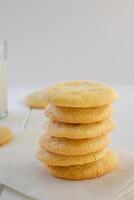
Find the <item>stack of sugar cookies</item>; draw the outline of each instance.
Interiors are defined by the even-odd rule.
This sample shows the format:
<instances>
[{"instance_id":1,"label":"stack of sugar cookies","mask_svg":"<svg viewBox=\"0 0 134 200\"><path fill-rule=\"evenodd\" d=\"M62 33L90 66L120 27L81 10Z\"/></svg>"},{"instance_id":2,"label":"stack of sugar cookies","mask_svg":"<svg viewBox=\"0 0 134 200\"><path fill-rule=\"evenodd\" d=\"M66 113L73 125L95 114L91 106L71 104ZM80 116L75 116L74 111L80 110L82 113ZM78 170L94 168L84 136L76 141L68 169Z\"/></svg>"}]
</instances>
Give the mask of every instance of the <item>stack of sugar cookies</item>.
<instances>
[{"instance_id":1,"label":"stack of sugar cookies","mask_svg":"<svg viewBox=\"0 0 134 200\"><path fill-rule=\"evenodd\" d=\"M97 177L107 173L113 170L117 167L118 161L116 153L107 147L109 143L109 132L116 126L112 117L113 111L113 107L112 103L117 99L117 93L111 88L101 83L90 81L73 81L54 85L54 86L48 88L44 92L44 100L49 104L45 110L45 114L49 119L45 125L45 133L40 139L39 144L39 148L37 153L37 157L48 169L54 176L67 179L88 179Z\"/></svg>"}]
</instances>

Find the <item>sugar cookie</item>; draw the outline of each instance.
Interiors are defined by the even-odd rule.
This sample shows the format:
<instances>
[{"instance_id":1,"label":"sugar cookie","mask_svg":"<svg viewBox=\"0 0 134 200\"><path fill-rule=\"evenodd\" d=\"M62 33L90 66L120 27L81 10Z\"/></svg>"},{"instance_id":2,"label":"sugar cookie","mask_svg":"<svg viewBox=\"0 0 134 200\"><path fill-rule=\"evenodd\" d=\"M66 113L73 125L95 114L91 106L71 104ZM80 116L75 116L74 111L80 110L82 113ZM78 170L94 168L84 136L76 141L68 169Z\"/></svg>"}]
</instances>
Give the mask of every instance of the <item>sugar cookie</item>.
<instances>
[{"instance_id":1,"label":"sugar cookie","mask_svg":"<svg viewBox=\"0 0 134 200\"><path fill-rule=\"evenodd\" d=\"M53 121L57 122L72 123L78 123L82 124L98 122L103 120L107 118L113 114L114 109L112 105L107 105L99 107L83 108L75 108L63 107L55 106L50 104L46 107L45 111L45 115Z\"/></svg>"},{"instance_id":2,"label":"sugar cookie","mask_svg":"<svg viewBox=\"0 0 134 200\"><path fill-rule=\"evenodd\" d=\"M2 125L0 125L0 145L2 145L9 142L11 139L12 141L13 135L13 134L11 130L11 129L8 128Z\"/></svg>"},{"instance_id":3,"label":"sugar cookie","mask_svg":"<svg viewBox=\"0 0 134 200\"><path fill-rule=\"evenodd\" d=\"M109 150L102 159L99 160L95 162L87 164L82 165L68 166L64 167L58 166L54 166L48 167L49 172L51 172L54 176L65 179L70 179L74 180L87 179L95 178L103 175L114 170L118 165L118 159L116 153L111 150Z\"/></svg>"},{"instance_id":4,"label":"sugar cookie","mask_svg":"<svg viewBox=\"0 0 134 200\"><path fill-rule=\"evenodd\" d=\"M56 138L49 136L51 135L45 134L40 139L40 146L48 151L59 154L64 155L83 155L99 151L108 145L110 139L108 134L104 134L100 136L94 138L88 139L82 139L76 140L72 139Z\"/></svg>"},{"instance_id":5,"label":"sugar cookie","mask_svg":"<svg viewBox=\"0 0 134 200\"><path fill-rule=\"evenodd\" d=\"M61 123L53 122L50 120L49 119L45 125L45 132L50 135L54 137L64 138L75 139L80 139L91 138L96 137L111 131L115 126L115 122L114 122L113 118L109 118L101 122L97 122L92 124L73 124Z\"/></svg>"},{"instance_id":6,"label":"sugar cookie","mask_svg":"<svg viewBox=\"0 0 134 200\"><path fill-rule=\"evenodd\" d=\"M25 102L26 100L26 105L32 108L39 109L44 109L47 105L47 104L43 98L43 91L38 91L34 92L31 94L27 96Z\"/></svg>"},{"instance_id":7,"label":"sugar cookie","mask_svg":"<svg viewBox=\"0 0 134 200\"><path fill-rule=\"evenodd\" d=\"M87 107L95 107L102 106L110 104L117 99L117 95L118 96L115 90L114 90L110 87L101 83L96 82L92 81L69 81L71 82L66 82L58 84L57 84L46 89L43 93L43 97L46 102L57 106L68 107L78 107L82 108Z\"/></svg>"},{"instance_id":8,"label":"sugar cookie","mask_svg":"<svg viewBox=\"0 0 134 200\"><path fill-rule=\"evenodd\" d=\"M105 148L99 151L100 152L92 153L80 156L69 156L61 155L49 152L42 148L39 148L37 152L37 158L43 163L49 166L65 166L76 165L80 165L88 163L94 162L101 159L106 154L107 150L107 148Z\"/></svg>"}]
</instances>

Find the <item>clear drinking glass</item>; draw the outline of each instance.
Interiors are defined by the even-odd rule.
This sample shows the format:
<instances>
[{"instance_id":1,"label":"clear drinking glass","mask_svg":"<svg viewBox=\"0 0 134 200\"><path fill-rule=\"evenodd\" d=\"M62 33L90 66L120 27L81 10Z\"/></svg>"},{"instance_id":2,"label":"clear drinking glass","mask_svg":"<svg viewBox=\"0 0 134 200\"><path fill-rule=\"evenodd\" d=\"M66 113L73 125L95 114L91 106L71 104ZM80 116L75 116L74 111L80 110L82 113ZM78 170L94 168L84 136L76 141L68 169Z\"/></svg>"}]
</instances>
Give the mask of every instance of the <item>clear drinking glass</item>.
<instances>
[{"instance_id":1,"label":"clear drinking glass","mask_svg":"<svg viewBox=\"0 0 134 200\"><path fill-rule=\"evenodd\" d=\"M7 41L5 40L0 40L0 119L4 118L5 117L6 117L8 112L7 111Z\"/></svg>"}]
</instances>

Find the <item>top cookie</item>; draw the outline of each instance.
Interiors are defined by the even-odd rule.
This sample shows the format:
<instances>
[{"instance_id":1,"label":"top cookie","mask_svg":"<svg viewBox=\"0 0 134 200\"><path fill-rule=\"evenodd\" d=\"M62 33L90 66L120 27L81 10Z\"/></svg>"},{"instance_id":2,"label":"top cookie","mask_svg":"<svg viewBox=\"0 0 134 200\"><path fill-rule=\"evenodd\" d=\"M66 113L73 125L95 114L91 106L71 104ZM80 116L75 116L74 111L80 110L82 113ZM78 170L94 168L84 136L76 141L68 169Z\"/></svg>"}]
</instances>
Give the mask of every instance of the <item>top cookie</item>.
<instances>
[{"instance_id":1,"label":"top cookie","mask_svg":"<svg viewBox=\"0 0 134 200\"><path fill-rule=\"evenodd\" d=\"M118 96L115 90L114 90L110 87L101 83L92 81L69 81L71 82L66 82L58 84L57 84L46 89L43 94L44 100L48 103L53 104L57 106L72 107L79 107L83 108L90 107L96 107L105 105L110 104L117 99L117 95Z\"/></svg>"}]
</instances>

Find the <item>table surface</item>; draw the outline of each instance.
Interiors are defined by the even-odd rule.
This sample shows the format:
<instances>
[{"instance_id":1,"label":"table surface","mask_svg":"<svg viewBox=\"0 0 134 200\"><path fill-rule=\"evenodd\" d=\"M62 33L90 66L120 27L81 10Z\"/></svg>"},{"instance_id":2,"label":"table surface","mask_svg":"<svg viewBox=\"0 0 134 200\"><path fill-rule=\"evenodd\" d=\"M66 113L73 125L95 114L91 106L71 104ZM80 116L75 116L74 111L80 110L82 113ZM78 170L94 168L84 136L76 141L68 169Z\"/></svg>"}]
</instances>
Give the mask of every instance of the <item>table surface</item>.
<instances>
[{"instance_id":1,"label":"table surface","mask_svg":"<svg viewBox=\"0 0 134 200\"><path fill-rule=\"evenodd\" d=\"M111 134L112 140L112 144L113 144L122 148L128 151L134 152L134 135L133 130L134 108L134 87L130 86L119 86L115 88L118 90L120 98L119 99L115 105L116 109L115 117L117 125L117 127L113 132L113 134ZM9 112L8 117L0 121L1 123L6 125L12 128L15 134L21 130L25 130L36 129L39 131L43 130L42 129L43 121L43 117L42 110L38 110L27 108L24 104L24 97L30 92L34 90L32 89L10 89L9 92ZM5 186L1 185L0 186L0 200L28 200L32 199L28 197L15 191ZM123 200L130 200L134 199L134 194L133 190L130 194L126 195L121 199Z\"/></svg>"}]
</instances>

